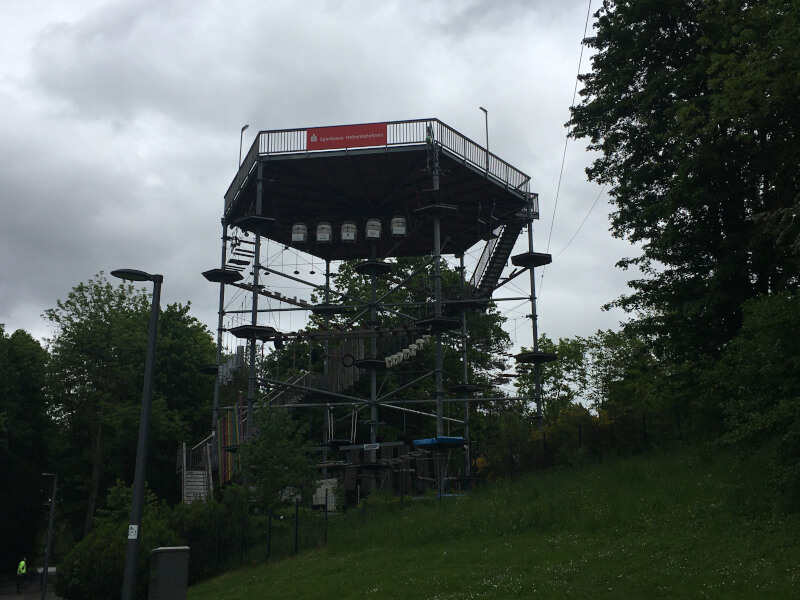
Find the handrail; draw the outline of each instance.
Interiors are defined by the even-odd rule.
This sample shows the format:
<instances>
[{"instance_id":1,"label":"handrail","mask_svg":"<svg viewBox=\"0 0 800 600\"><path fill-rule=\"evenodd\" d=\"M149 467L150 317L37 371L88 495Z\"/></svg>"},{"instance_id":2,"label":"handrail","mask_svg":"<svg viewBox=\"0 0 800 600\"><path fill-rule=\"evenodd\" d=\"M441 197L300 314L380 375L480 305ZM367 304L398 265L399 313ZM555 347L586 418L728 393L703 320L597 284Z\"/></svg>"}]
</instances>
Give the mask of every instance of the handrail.
<instances>
[{"instance_id":1,"label":"handrail","mask_svg":"<svg viewBox=\"0 0 800 600\"><path fill-rule=\"evenodd\" d=\"M211 443L207 443L205 449L206 459L206 491L207 497L211 497L213 494L213 478L211 460Z\"/></svg>"},{"instance_id":2,"label":"handrail","mask_svg":"<svg viewBox=\"0 0 800 600\"><path fill-rule=\"evenodd\" d=\"M190 468L195 468L203 466L203 463L206 446L211 443L213 436L210 435L191 448L188 454L189 455L188 464L184 464Z\"/></svg>"},{"instance_id":3,"label":"handrail","mask_svg":"<svg viewBox=\"0 0 800 600\"><path fill-rule=\"evenodd\" d=\"M492 231L493 236L486 244L479 260L477 263L469 282L473 288L477 288L489 263L494 250L505 226L499 226Z\"/></svg>"},{"instance_id":4,"label":"handrail","mask_svg":"<svg viewBox=\"0 0 800 600\"><path fill-rule=\"evenodd\" d=\"M426 143L430 125L436 142L459 159L513 190L527 194L530 177L470 139L437 119L411 120L387 122L387 138L385 147L420 144ZM301 153L312 154L328 152L327 150L308 150L306 143L308 128L260 131L255 138L242 163L224 196L226 213L237 197L255 165L259 156L281 155Z\"/></svg>"},{"instance_id":5,"label":"handrail","mask_svg":"<svg viewBox=\"0 0 800 600\"><path fill-rule=\"evenodd\" d=\"M282 406L288 404L285 402L281 402L282 397L292 391L297 391L287 386L279 389L274 389L261 400L266 400L266 404L273 404ZM300 374L292 381L285 381L286 384L291 385L299 385L303 386L307 384L307 380L311 378L316 374L310 371L305 371Z\"/></svg>"}]
</instances>

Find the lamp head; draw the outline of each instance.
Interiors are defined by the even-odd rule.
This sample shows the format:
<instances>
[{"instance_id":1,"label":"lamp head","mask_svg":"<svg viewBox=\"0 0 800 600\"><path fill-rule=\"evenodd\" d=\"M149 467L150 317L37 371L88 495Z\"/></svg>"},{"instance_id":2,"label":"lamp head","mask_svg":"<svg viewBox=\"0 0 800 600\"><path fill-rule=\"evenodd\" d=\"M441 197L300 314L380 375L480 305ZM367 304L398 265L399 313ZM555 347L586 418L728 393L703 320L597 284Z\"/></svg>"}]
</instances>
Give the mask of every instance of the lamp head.
<instances>
[{"instance_id":1,"label":"lamp head","mask_svg":"<svg viewBox=\"0 0 800 600\"><path fill-rule=\"evenodd\" d=\"M133 269L119 269L111 271L111 275L124 280L133 281L152 281L154 276L144 271Z\"/></svg>"},{"instance_id":2,"label":"lamp head","mask_svg":"<svg viewBox=\"0 0 800 600\"><path fill-rule=\"evenodd\" d=\"M249 128L249 124L245 124L241 129L241 133L242 133Z\"/></svg>"}]
</instances>

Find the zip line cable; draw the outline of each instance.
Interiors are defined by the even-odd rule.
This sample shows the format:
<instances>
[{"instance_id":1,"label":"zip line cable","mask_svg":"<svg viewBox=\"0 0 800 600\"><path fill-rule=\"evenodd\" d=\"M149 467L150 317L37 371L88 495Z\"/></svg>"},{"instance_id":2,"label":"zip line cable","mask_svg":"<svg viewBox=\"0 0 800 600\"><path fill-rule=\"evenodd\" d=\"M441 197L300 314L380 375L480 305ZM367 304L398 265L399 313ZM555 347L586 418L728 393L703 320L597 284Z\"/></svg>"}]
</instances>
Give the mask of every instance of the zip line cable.
<instances>
[{"instance_id":1,"label":"zip line cable","mask_svg":"<svg viewBox=\"0 0 800 600\"><path fill-rule=\"evenodd\" d=\"M568 127L565 140L556 193L547 246L546 253L549 252L557 209L565 161L566 154L569 138L570 128ZM591 11L592 0L589 0L583 35L581 42L581 48L576 78L573 93L571 107L574 107L576 98L584 47L583 41L586 37ZM539 294L541 294L541 290L543 283L544 274L546 269L546 264L542 269L540 280L540 285Z\"/></svg>"},{"instance_id":2,"label":"zip line cable","mask_svg":"<svg viewBox=\"0 0 800 600\"><path fill-rule=\"evenodd\" d=\"M601 189L599 193L591 207L576 231L566 245L556 254L554 258L559 256L567 249L578 234L597 204L605 189L606 185L604 184Z\"/></svg>"}]
</instances>

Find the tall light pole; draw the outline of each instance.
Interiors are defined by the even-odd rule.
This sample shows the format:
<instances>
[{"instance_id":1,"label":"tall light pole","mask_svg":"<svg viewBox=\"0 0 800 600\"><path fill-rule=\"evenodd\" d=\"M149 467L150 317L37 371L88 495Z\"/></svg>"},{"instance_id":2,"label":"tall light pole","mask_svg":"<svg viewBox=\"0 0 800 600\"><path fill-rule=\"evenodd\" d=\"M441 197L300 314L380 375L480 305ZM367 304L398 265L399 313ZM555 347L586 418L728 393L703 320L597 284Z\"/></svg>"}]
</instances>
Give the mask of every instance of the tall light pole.
<instances>
[{"instance_id":1,"label":"tall light pole","mask_svg":"<svg viewBox=\"0 0 800 600\"><path fill-rule=\"evenodd\" d=\"M246 124L241 128L240 137L239 162L238 163L237 169L241 167L242 161L242 157L241 159L242 154L243 136L244 132L249 128L249 124Z\"/></svg>"},{"instance_id":2,"label":"tall light pole","mask_svg":"<svg viewBox=\"0 0 800 600\"><path fill-rule=\"evenodd\" d=\"M484 113L485 117L486 144L486 170L488 176L489 168L489 142L488 119L488 110L481 106L478 108Z\"/></svg>"},{"instance_id":3,"label":"tall light pole","mask_svg":"<svg viewBox=\"0 0 800 600\"><path fill-rule=\"evenodd\" d=\"M44 564L42 576L41 595L41 600L45 600L49 567L49 560L52 536L54 517L54 511L56 498L58 475L51 473L42 473L43 477L54 477L52 496L50 500L50 506L48 526L44 559Z\"/></svg>"},{"instance_id":4,"label":"tall light pole","mask_svg":"<svg viewBox=\"0 0 800 600\"><path fill-rule=\"evenodd\" d=\"M122 600L135 600L138 565L138 554L143 508L149 430L153 388L154 369L161 286L164 276L157 274L150 274L143 271L131 269L121 269L110 272L112 276L131 281L150 281L154 282L150 323L140 417L139 430L133 487L133 494L129 525L122 593Z\"/></svg>"}]
</instances>

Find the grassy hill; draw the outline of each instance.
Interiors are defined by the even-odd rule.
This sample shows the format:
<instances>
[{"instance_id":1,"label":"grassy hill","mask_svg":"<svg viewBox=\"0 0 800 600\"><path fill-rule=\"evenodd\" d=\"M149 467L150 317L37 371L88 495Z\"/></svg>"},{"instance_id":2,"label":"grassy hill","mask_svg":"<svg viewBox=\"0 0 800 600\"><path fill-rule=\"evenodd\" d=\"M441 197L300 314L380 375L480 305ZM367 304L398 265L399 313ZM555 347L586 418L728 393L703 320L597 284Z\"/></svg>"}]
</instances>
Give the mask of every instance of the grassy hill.
<instances>
[{"instance_id":1,"label":"grassy hill","mask_svg":"<svg viewBox=\"0 0 800 600\"><path fill-rule=\"evenodd\" d=\"M189 589L189 600L352 599L593 598L800 598L800 514L777 496L764 472L765 454L743 457L726 450L702 447L684 447L671 452L608 460L604 464L528 475L513 481L497 481L465 497L400 502L396 499L370 500L367 512L355 511L331 519L328 546L284 561L245 567Z\"/></svg>"}]
</instances>

